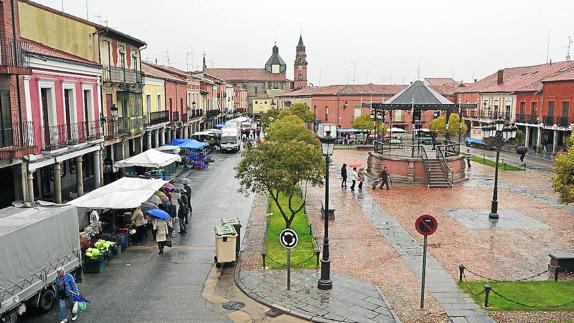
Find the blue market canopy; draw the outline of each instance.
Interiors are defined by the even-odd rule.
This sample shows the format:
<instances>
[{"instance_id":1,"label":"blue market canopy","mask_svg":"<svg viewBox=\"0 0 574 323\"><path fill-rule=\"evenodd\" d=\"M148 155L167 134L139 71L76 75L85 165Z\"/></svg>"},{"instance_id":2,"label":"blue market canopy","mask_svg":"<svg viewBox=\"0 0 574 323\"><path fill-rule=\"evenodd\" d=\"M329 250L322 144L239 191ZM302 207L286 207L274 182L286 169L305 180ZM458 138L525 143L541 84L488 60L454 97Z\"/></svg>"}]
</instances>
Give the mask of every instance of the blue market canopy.
<instances>
[{"instance_id":1,"label":"blue market canopy","mask_svg":"<svg viewBox=\"0 0 574 323\"><path fill-rule=\"evenodd\" d=\"M383 103L364 103L363 106L379 110L455 110L474 109L478 105L474 104L469 104L453 103L423 82L419 80L417 80L407 87Z\"/></svg>"},{"instance_id":2,"label":"blue market canopy","mask_svg":"<svg viewBox=\"0 0 574 323\"><path fill-rule=\"evenodd\" d=\"M229 127L225 124L216 124L214 127L217 129L221 129L227 127Z\"/></svg>"},{"instance_id":3,"label":"blue market canopy","mask_svg":"<svg viewBox=\"0 0 574 323\"><path fill-rule=\"evenodd\" d=\"M209 144L202 142L200 142L196 140L192 139L173 139L171 145L186 149L193 149L197 150L205 148Z\"/></svg>"}]
</instances>

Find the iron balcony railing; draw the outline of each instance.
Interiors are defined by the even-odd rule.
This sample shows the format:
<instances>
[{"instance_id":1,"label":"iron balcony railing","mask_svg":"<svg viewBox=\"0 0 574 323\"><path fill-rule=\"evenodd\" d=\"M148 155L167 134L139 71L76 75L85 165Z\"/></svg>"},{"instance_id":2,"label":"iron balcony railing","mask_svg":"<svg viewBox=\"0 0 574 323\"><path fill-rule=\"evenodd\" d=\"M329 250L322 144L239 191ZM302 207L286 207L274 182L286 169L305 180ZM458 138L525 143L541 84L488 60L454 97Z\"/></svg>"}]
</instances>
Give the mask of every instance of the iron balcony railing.
<instances>
[{"instance_id":1,"label":"iron balcony railing","mask_svg":"<svg viewBox=\"0 0 574 323\"><path fill-rule=\"evenodd\" d=\"M180 121L180 116L179 112L175 111L177 112L171 112L171 122L176 122Z\"/></svg>"},{"instance_id":2,"label":"iron balcony railing","mask_svg":"<svg viewBox=\"0 0 574 323\"><path fill-rule=\"evenodd\" d=\"M512 119L512 115L505 112L489 111L481 111L480 114L480 118L492 119L496 119L500 118L508 121Z\"/></svg>"},{"instance_id":3,"label":"iron balcony railing","mask_svg":"<svg viewBox=\"0 0 574 323\"><path fill-rule=\"evenodd\" d=\"M25 41L21 40L15 40L12 38L0 37L0 66L29 67L29 61L25 53L28 49L28 45Z\"/></svg>"},{"instance_id":4,"label":"iron balcony railing","mask_svg":"<svg viewBox=\"0 0 574 323\"><path fill-rule=\"evenodd\" d=\"M123 67L106 66L108 65L102 67L103 73L102 79L106 82L123 83L142 84L143 80L141 72L137 70L122 68Z\"/></svg>"},{"instance_id":5,"label":"iron balcony railing","mask_svg":"<svg viewBox=\"0 0 574 323\"><path fill-rule=\"evenodd\" d=\"M122 136L127 136L132 135L143 132L144 118L143 116L138 116L134 117L120 117L114 120L106 120L103 126L104 130L104 136L106 140L109 140L119 138Z\"/></svg>"},{"instance_id":6,"label":"iron balcony railing","mask_svg":"<svg viewBox=\"0 0 574 323\"><path fill-rule=\"evenodd\" d=\"M15 152L23 149L35 147L34 132L34 126L33 121L27 121L23 122L13 123L0 128L0 159L14 158L18 157Z\"/></svg>"},{"instance_id":7,"label":"iron balcony railing","mask_svg":"<svg viewBox=\"0 0 574 323\"><path fill-rule=\"evenodd\" d=\"M207 118L211 118L216 117L220 114L220 111L218 110L209 110L208 112L207 110L206 116Z\"/></svg>"},{"instance_id":8,"label":"iron balcony railing","mask_svg":"<svg viewBox=\"0 0 574 323\"><path fill-rule=\"evenodd\" d=\"M188 117L188 113L186 112L187 113L183 113L182 120L182 121L187 122L189 120Z\"/></svg>"},{"instance_id":9,"label":"iron balcony railing","mask_svg":"<svg viewBox=\"0 0 574 323\"><path fill-rule=\"evenodd\" d=\"M149 115L149 119L148 123L151 125L159 124L160 123L169 122L169 113L168 109L163 111L151 112Z\"/></svg>"},{"instance_id":10,"label":"iron balcony railing","mask_svg":"<svg viewBox=\"0 0 574 323\"><path fill-rule=\"evenodd\" d=\"M102 137L102 131L100 125L100 121L91 121L43 127L41 131L43 135L43 150L53 150L63 148L68 146L75 145L98 139Z\"/></svg>"},{"instance_id":11,"label":"iron balcony railing","mask_svg":"<svg viewBox=\"0 0 574 323\"><path fill-rule=\"evenodd\" d=\"M519 123L526 123L529 117L524 114L518 114L516 117L516 122Z\"/></svg>"},{"instance_id":12,"label":"iron balcony railing","mask_svg":"<svg viewBox=\"0 0 574 323\"><path fill-rule=\"evenodd\" d=\"M568 128L570 125L571 124L568 117L563 117L565 116L558 118L557 123L559 127Z\"/></svg>"},{"instance_id":13,"label":"iron balcony railing","mask_svg":"<svg viewBox=\"0 0 574 323\"><path fill-rule=\"evenodd\" d=\"M555 117L553 116L547 116L543 118L543 122L545 126L552 126L556 123L555 121Z\"/></svg>"},{"instance_id":14,"label":"iron balcony railing","mask_svg":"<svg viewBox=\"0 0 574 323\"><path fill-rule=\"evenodd\" d=\"M539 119L537 115L530 115L527 120L528 123L533 124L538 124L540 123Z\"/></svg>"},{"instance_id":15,"label":"iron balcony railing","mask_svg":"<svg viewBox=\"0 0 574 323\"><path fill-rule=\"evenodd\" d=\"M203 114L203 110L199 109L194 109L196 110L192 110L191 117L194 118L201 117Z\"/></svg>"}]
</instances>

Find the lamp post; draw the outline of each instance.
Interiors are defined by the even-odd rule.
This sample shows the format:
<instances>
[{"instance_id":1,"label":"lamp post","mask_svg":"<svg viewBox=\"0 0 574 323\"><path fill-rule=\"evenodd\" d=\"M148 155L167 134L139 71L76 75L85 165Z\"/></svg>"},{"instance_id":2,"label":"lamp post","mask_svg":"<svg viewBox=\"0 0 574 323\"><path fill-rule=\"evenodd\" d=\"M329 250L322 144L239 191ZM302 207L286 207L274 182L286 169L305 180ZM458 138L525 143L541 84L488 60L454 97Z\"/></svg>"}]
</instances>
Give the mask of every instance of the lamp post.
<instances>
[{"instance_id":1,"label":"lamp post","mask_svg":"<svg viewBox=\"0 0 574 323\"><path fill-rule=\"evenodd\" d=\"M490 219L499 219L498 210L498 201L497 197L498 189L498 174L499 168L498 168L500 152L501 147L504 142L516 137L517 127L513 125L508 127L504 127L504 121L500 118L495 121L494 125L486 126L482 128L484 133L485 138L494 138L496 147L495 177L492 202L491 203L491 210L489 214Z\"/></svg>"},{"instance_id":2,"label":"lamp post","mask_svg":"<svg viewBox=\"0 0 574 323\"><path fill-rule=\"evenodd\" d=\"M318 288L322 290L330 290L333 286L330 276L329 238L328 237L329 211L329 171L330 157L333 153L337 130L336 125L330 124L319 124L318 135L321 142L322 152L325 157L326 164L325 173L325 190L324 213L324 230L323 249L321 263L321 275L318 284Z\"/></svg>"}]
</instances>

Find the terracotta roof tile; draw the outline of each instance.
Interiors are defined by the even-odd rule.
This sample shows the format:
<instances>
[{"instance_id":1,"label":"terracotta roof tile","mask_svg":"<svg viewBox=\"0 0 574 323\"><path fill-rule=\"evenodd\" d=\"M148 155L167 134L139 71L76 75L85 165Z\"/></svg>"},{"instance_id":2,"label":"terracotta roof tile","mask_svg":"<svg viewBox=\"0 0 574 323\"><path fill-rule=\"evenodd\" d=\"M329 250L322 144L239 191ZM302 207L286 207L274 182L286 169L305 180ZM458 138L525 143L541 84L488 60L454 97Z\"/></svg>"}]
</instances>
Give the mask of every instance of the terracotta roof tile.
<instances>
[{"instance_id":1,"label":"terracotta roof tile","mask_svg":"<svg viewBox=\"0 0 574 323\"><path fill-rule=\"evenodd\" d=\"M142 62L142 71L145 75L154 77L167 80L181 82L185 82L184 78L182 77L178 74L168 72L162 69L158 68L160 66L153 64L151 64L146 62Z\"/></svg>"},{"instance_id":2,"label":"terracotta roof tile","mask_svg":"<svg viewBox=\"0 0 574 323\"><path fill-rule=\"evenodd\" d=\"M399 92L407 86L405 85L388 85L366 84L360 84L358 85L334 85L324 86L308 87L285 93L280 96L285 97L311 96L330 95L393 95Z\"/></svg>"},{"instance_id":3,"label":"terracotta roof tile","mask_svg":"<svg viewBox=\"0 0 574 323\"><path fill-rule=\"evenodd\" d=\"M82 63L87 64L96 65L100 65L96 62L56 49L32 40L22 38L22 40L26 42L28 47L27 51L34 54L60 59Z\"/></svg>"},{"instance_id":4,"label":"terracotta roof tile","mask_svg":"<svg viewBox=\"0 0 574 323\"><path fill-rule=\"evenodd\" d=\"M574 65L573 67L567 68L563 70L561 70L557 73L542 80L542 82L564 81L574 81Z\"/></svg>"},{"instance_id":5,"label":"terracotta roof tile","mask_svg":"<svg viewBox=\"0 0 574 323\"><path fill-rule=\"evenodd\" d=\"M208 74L227 81L277 81L275 82L283 81L287 81L285 73L271 73L266 70L262 68L209 68L204 71Z\"/></svg>"}]
</instances>

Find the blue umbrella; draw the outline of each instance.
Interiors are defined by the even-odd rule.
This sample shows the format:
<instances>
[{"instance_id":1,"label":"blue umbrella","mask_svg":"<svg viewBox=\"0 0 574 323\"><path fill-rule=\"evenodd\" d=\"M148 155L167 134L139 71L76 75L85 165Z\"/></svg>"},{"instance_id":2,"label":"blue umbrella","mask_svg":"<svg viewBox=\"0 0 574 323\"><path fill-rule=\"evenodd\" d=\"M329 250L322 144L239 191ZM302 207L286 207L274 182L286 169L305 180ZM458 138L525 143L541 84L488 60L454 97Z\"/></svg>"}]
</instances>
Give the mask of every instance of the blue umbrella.
<instances>
[{"instance_id":1,"label":"blue umbrella","mask_svg":"<svg viewBox=\"0 0 574 323\"><path fill-rule=\"evenodd\" d=\"M81 296L77 295L72 295L72 297L73 301L77 302L81 302L90 303L92 302L87 299Z\"/></svg>"},{"instance_id":2,"label":"blue umbrella","mask_svg":"<svg viewBox=\"0 0 574 323\"><path fill-rule=\"evenodd\" d=\"M166 212L160 209L152 209L147 211L148 214L157 218L167 220L171 219L170 215Z\"/></svg>"}]
</instances>

